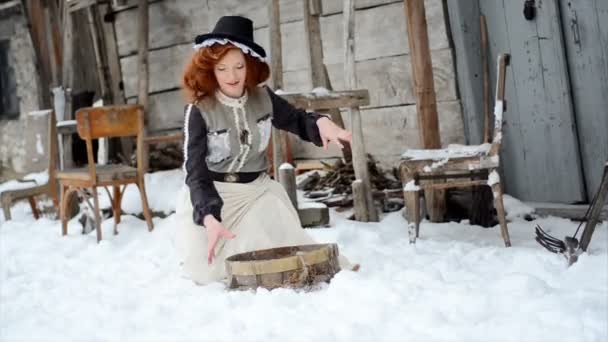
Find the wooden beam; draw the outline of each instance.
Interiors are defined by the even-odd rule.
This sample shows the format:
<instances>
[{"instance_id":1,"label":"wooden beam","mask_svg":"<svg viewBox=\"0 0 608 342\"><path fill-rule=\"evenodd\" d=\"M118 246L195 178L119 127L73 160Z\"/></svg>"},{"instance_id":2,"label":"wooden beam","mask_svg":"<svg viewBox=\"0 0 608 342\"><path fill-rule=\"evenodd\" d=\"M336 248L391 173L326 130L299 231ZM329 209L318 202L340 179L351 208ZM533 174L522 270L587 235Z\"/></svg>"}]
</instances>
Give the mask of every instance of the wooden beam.
<instances>
[{"instance_id":1,"label":"wooden beam","mask_svg":"<svg viewBox=\"0 0 608 342\"><path fill-rule=\"evenodd\" d=\"M149 107L149 99L148 86L149 80L148 49L149 25L149 11L148 0L138 0L138 63L139 67L138 72L138 102L144 109L144 137L145 135L145 128L147 123L147 119ZM149 148L145 143L144 146L139 146L137 147L143 149L143 158L141 167L144 173L147 172L149 160Z\"/></svg>"},{"instance_id":2,"label":"wooden beam","mask_svg":"<svg viewBox=\"0 0 608 342\"><path fill-rule=\"evenodd\" d=\"M94 5L97 3L97 0L66 0L68 11L68 13L74 12Z\"/></svg>"},{"instance_id":3,"label":"wooden beam","mask_svg":"<svg viewBox=\"0 0 608 342\"><path fill-rule=\"evenodd\" d=\"M595 197L595 201L592 201L589 216L589 220L586 225L581 237L580 247L584 251L586 251L598 222L604 205L608 197L608 161L604 167L603 176L598 190Z\"/></svg>"},{"instance_id":4,"label":"wooden beam","mask_svg":"<svg viewBox=\"0 0 608 342\"><path fill-rule=\"evenodd\" d=\"M319 11L314 11L317 6L313 3L317 1L306 0L302 0L304 16L303 15L304 26L304 30L307 40L310 64L311 72L311 80L314 87L326 87L328 83L328 79L325 74L324 70L323 55L323 50L321 38L319 15ZM311 11L311 6L314 7Z\"/></svg>"},{"instance_id":5,"label":"wooden beam","mask_svg":"<svg viewBox=\"0 0 608 342\"><path fill-rule=\"evenodd\" d=\"M280 183L285 190L292 204L297 211L298 208L297 193L296 189L295 170L293 166L289 163L285 163L280 166L279 171L278 178Z\"/></svg>"},{"instance_id":6,"label":"wooden beam","mask_svg":"<svg viewBox=\"0 0 608 342\"><path fill-rule=\"evenodd\" d=\"M125 104L125 94L121 85L123 81L119 55L118 52L116 34L113 21L103 19L101 23L103 31L106 52L108 72L110 86L112 97L112 104ZM99 12L100 19L105 17L105 14L111 11L110 5L100 5ZM113 15L109 15L108 18L113 18Z\"/></svg>"},{"instance_id":7,"label":"wooden beam","mask_svg":"<svg viewBox=\"0 0 608 342\"><path fill-rule=\"evenodd\" d=\"M358 196L353 196L355 203L355 208L359 210L358 219L365 221L370 221L375 222L379 221L378 213L375 207L372 195L372 190L366 154L359 106L350 106L348 110L351 124L351 130L353 138L352 149L352 159L356 180L362 181L360 185L353 184L353 191L358 191ZM355 5L354 0L344 0L343 18L344 22L344 80L346 89L353 89L356 85L355 58ZM356 203L362 201L364 203Z\"/></svg>"},{"instance_id":8,"label":"wooden beam","mask_svg":"<svg viewBox=\"0 0 608 342\"><path fill-rule=\"evenodd\" d=\"M281 98L282 97L296 107L311 110L323 110L341 108L347 108L364 106L369 104L369 92L366 88L361 90L341 91L333 91L326 93L307 92L307 93L288 92L280 93Z\"/></svg>"},{"instance_id":9,"label":"wooden beam","mask_svg":"<svg viewBox=\"0 0 608 342\"><path fill-rule=\"evenodd\" d=\"M404 0L404 6L406 19L411 62L415 93L420 142L423 149L436 149L441 148L437 107L429 42L424 1L420 0ZM425 193L425 201L432 222L442 222L446 211L445 190L436 190Z\"/></svg>"},{"instance_id":10,"label":"wooden beam","mask_svg":"<svg viewBox=\"0 0 608 342\"><path fill-rule=\"evenodd\" d=\"M327 69L324 63L324 59L320 25L321 4L320 0L302 0L303 8L303 15L304 29L308 51L310 66L310 75L313 88L322 87L331 90L333 89L328 74ZM327 111L333 122L341 128L345 128L344 122L341 113L336 107ZM346 161L351 161L352 157L351 147L348 143L344 143L343 156Z\"/></svg>"},{"instance_id":11,"label":"wooden beam","mask_svg":"<svg viewBox=\"0 0 608 342\"><path fill-rule=\"evenodd\" d=\"M46 6L44 10L44 22L46 37L47 48L49 59L51 76L50 83L51 87L55 87L60 84L61 56L61 46L60 48L61 41L58 22L59 16L56 0L50 0L46 2Z\"/></svg>"},{"instance_id":12,"label":"wooden beam","mask_svg":"<svg viewBox=\"0 0 608 342\"><path fill-rule=\"evenodd\" d=\"M97 5L92 5L86 9L91 38L93 45L97 73L99 85L101 92L101 97L105 105L112 103L112 98L106 70L107 70L107 66L106 61L107 61L103 30L101 26Z\"/></svg>"},{"instance_id":13,"label":"wooden beam","mask_svg":"<svg viewBox=\"0 0 608 342\"><path fill-rule=\"evenodd\" d=\"M38 83L41 92L38 105L43 108L49 108L51 103L50 94L50 81L51 77L50 64L48 57L48 44L46 43L44 10L40 1L22 0L22 4L25 14L25 18L28 25L31 39L35 53L35 57L38 79Z\"/></svg>"},{"instance_id":14,"label":"wooden beam","mask_svg":"<svg viewBox=\"0 0 608 342\"><path fill-rule=\"evenodd\" d=\"M419 131L422 148L429 149L436 149L441 147L437 110L436 98L433 80L433 73L431 59L424 2L420 0L404 0L404 4L410 52L410 57L412 65L412 74L414 77L414 86L417 100L416 104L418 115L418 121Z\"/></svg>"},{"instance_id":15,"label":"wooden beam","mask_svg":"<svg viewBox=\"0 0 608 342\"><path fill-rule=\"evenodd\" d=\"M271 55L271 79L273 89L283 89L282 48L280 16L280 9L279 0L269 0L268 6L269 26L269 40L271 43L270 51ZM287 138L286 133L272 126L272 148L273 174L276 180L279 176L279 168L286 160L286 153L288 148L287 143Z\"/></svg>"},{"instance_id":16,"label":"wooden beam","mask_svg":"<svg viewBox=\"0 0 608 342\"><path fill-rule=\"evenodd\" d=\"M483 100L484 120L483 143L491 143L491 134L492 118L490 110L489 80L489 72L488 51L487 28L485 16L481 15L480 18L481 44L481 60L483 67Z\"/></svg>"},{"instance_id":17,"label":"wooden beam","mask_svg":"<svg viewBox=\"0 0 608 342\"><path fill-rule=\"evenodd\" d=\"M62 0L62 26L63 30L62 49L62 83L65 93L65 102L64 113L57 113L58 119L63 120L71 120L72 118L73 107L72 98L72 91L74 76L74 67L73 54L74 56L73 45L73 18L72 13L68 12L66 4ZM63 168L70 168L73 166L72 143L71 135L67 135L62 138L62 163Z\"/></svg>"}]
</instances>

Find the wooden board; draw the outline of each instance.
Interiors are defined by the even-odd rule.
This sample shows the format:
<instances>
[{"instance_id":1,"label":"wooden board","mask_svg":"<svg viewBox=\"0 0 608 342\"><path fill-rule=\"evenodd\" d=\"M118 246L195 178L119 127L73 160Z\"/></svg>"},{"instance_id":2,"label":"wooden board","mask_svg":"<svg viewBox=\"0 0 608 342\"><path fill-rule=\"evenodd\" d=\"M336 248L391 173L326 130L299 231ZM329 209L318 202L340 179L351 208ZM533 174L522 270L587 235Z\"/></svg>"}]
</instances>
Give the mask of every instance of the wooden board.
<instances>
[{"instance_id":1,"label":"wooden board","mask_svg":"<svg viewBox=\"0 0 608 342\"><path fill-rule=\"evenodd\" d=\"M498 53L509 51L512 57L510 70L507 76L505 126L502 152L506 192L522 199L540 201L575 202L585 198L575 128L574 116L571 102L567 68L556 0L542 1L542 6L538 6L536 18L532 21L526 21L522 14L522 4L518 2L480 2L482 13L487 17L488 35L492 42L490 46L490 61L495 60ZM495 83L495 70L491 70L491 84Z\"/></svg>"},{"instance_id":2,"label":"wooden board","mask_svg":"<svg viewBox=\"0 0 608 342\"><path fill-rule=\"evenodd\" d=\"M149 91L152 93L174 89L180 87L181 83L181 77L185 66L194 51L190 43L179 45L157 50L153 50L149 52L149 66L150 70ZM137 74L138 68L137 59L137 55L121 58L121 67L124 77L123 76L124 89L126 97L132 97L137 95Z\"/></svg>"},{"instance_id":3,"label":"wooden board","mask_svg":"<svg viewBox=\"0 0 608 342\"><path fill-rule=\"evenodd\" d=\"M357 88L367 88L370 93L370 106L373 107L415 103L415 96L410 79L409 55L400 55L356 62ZM174 89L180 86L180 79L183 68L192 51L190 43L163 49L150 51L150 92L158 92ZM448 101L457 99L455 78L451 53L449 49L433 51L432 58L435 84L438 101ZM121 59L121 68L124 75L124 87L127 97L135 96L137 89L137 56L130 56ZM284 89L291 91L308 91L312 89L308 69L284 72ZM328 72L334 89L344 89L342 63L328 65Z\"/></svg>"},{"instance_id":4,"label":"wooden board","mask_svg":"<svg viewBox=\"0 0 608 342\"><path fill-rule=\"evenodd\" d=\"M604 0L587 0L585 1L560 1L565 44L576 119L576 123L582 161L587 189L587 200L591 200L593 195L598 189L602 175L602 165L608 158L608 48L608 3Z\"/></svg>"},{"instance_id":5,"label":"wooden board","mask_svg":"<svg viewBox=\"0 0 608 342\"><path fill-rule=\"evenodd\" d=\"M149 9L149 48L154 49L165 46L169 46L182 43L192 42L195 36L198 34L209 31L209 22L207 5L205 1L195 0L165 0L163 1L151 3ZM137 8L133 8L116 14L115 24L118 49L120 57L137 53Z\"/></svg>"},{"instance_id":6,"label":"wooden board","mask_svg":"<svg viewBox=\"0 0 608 342\"><path fill-rule=\"evenodd\" d=\"M394 167L398 161L400 156L406 149L419 147L416 113L415 105L365 109L362 110L361 114L366 152L370 153L375 157L381 159L387 164L392 162ZM438 102L441 141L445 145L457 143L464 144L464 132L461 118L460 105L459 101L449 101L445 102ZM312 144L299 142L298 138L290 135L294 158L309 158L316 159L340 156L339 150L332 146L330 153ZM346 128L350 127L350 122L347 113L343 112Z\"/></svg>"},{"instance_id":7,"label":"wooden board","mask_svg":"<svg viewBox=\"0 0 608 342\"><path fill-rule=\"evenodd\" d=\"M326 1L321 1L322 15L326 16L343 12L343 5L342 1ZM391 3L402 2L401 0L355 0L355 9L363 9Z\"/></svg>"},{"instance_id":8,"label":"wooden board","mask_svg":"<svg viewBox=\"0 0 608 342\"><path fill-rule=\"evenodd\" d=\"M468 144L482 144L484 123L483 100L483 73L480 47L480 31L479 22L480 12L478 0L468 0L464 1L448 1L449 17L456 56L456 65L460 96L462 104L465 134ZM438 99L441 99L439 87L437 93Z\"/></svg>"},{"instance_id":9,"label":"wooden board","mask_svg":"<svg viewBox=\"0 0 608 342\"><path fill-rule=\"evenodd\" d=\"M355 56L356 61L403 54L407 54L409 51L404 13L403 2L356 11L355 40L356 51ZM343 41L342 14L321 18L321 30L325 64L341 63L343 59ZM449 47L446 34L442 9L440 1L427 1L427 23L430 28L429 33L430 50L437 50L444 49Z\"/></svg>"}]
</instances>

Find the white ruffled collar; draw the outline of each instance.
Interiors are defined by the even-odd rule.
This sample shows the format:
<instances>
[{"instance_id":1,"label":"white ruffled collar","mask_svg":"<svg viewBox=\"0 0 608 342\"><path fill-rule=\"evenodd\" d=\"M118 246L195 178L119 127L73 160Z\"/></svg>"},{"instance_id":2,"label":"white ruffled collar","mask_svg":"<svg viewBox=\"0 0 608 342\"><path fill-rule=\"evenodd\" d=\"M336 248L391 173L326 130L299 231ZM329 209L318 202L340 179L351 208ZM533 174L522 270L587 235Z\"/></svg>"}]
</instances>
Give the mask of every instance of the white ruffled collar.
<instances>
[{"instance_id":1,"label":"white ruffled collar","mask_svg":"<svg viewBox=\"0 0 608 342\"><path fill-rule=\"evenodd\" d=\"M230 97L226 95L220 90L219 89L215 91L215 96L218 101L224 105L231 107L236 107L240 108L244 107L248 99L248 94L246 88L244 93L242 97L236 98Z\"/></svg>"}]
</instances>

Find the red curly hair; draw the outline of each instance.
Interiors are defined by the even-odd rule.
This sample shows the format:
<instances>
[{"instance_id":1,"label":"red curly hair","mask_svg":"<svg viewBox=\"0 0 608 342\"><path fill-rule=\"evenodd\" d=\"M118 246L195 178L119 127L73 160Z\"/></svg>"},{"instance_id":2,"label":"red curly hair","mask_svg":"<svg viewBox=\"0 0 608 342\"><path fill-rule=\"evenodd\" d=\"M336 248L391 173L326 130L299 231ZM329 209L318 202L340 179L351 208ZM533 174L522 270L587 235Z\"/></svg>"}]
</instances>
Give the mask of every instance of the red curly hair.
<instances>
[{"instance_id":1,"label":"red curly hair","mask_svg":"<svg viewBox=\"0 0 608 342\"><path fill-rule=\"evenodd\" d=\"M209 95L214 93L219 86L214 74L214 67L227 53L231 49L241 49L229 43L224 45L217 44L198 49L192 56L185 68L182 78L182 86L188 101L197 101ZM247 74L246 75L245 86L250 89L267 80L270 74L270 70L267 64L248 54L244 53Z\"/></svg>"}]
</instances>

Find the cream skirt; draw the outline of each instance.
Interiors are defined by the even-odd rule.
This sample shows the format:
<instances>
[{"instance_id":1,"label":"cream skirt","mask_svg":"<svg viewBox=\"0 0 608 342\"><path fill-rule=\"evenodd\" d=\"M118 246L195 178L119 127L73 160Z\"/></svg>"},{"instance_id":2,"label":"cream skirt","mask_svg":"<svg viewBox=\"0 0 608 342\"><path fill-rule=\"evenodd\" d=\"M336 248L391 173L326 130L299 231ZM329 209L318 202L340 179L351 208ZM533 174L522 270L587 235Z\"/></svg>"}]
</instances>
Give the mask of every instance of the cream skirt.
<instances>
[{"instance_id":1,"label":"cream skirt","mask_svg":"<svg viewBox=\"0 0 608 342\"><path fill-rule=\"evenodd\" d=\"M177 201L175 220L176 224L176 245L182 257L184 274L198 284L205 284L226 279L225 259L234 254L263 249L295 245L312 244L316 243L301 226L297 212L291 203L287 194L281 185L270 178L266 173L251 183L235 183L213 182L224 203L221 214L222 222L236 237L230 240L220 238L215 250L216 257L210 266L207 262L207 236L206 229L193 223L192 214L193 209L191 203L188 188L184 186ZM351 265L346 258L340 256L341 269L350 269Z\"/></svg>"}]
</instances>

